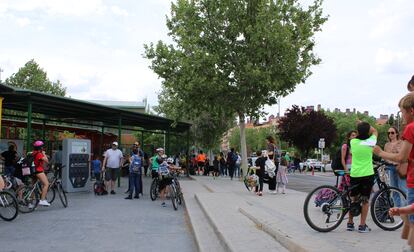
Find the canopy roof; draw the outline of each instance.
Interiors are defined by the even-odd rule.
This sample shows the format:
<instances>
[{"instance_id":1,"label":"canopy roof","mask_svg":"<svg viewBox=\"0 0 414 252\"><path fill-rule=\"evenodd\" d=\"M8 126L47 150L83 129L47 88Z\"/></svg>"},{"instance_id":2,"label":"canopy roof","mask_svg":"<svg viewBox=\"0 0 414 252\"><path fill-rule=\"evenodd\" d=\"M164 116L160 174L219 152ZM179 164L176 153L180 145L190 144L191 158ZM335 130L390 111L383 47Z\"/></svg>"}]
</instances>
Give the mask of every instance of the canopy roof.
<instances>
[{"instance_id":1,"label":"canopy roof","mask_svg":"<svg viewBox=\"0 0 414 252\"><path fill-rule=\"evenodd\" d=\"M172 126L173 120L157 116L129 111L71 98L57 96L31 90L22 89L11 87L6 85L0 84L0 96L4 98L3 103L3 108L8 109L22 111L28 111L28 104L32 103L32 112L41 114L62 120L62 122L75 123L81 121L86 121L101 122L103 126L119 126L120 118L122 126L139 127L150 130L162 130L180 133L188 130L191 124L182 122L178 122L175 127Z\"/></svg>"}]
</instances>

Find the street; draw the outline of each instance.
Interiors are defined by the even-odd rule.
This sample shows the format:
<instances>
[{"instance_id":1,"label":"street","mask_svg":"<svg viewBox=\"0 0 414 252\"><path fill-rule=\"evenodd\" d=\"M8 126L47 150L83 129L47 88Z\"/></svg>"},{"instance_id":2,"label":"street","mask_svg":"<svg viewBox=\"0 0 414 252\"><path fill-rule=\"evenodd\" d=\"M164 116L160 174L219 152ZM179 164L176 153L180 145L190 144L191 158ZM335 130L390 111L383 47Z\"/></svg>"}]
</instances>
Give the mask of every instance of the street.
<instances>
[{"instance_id":1,"label":"street","mask_svg":"<svg viewBox=\"0 0 414 252\"><path fill-rule=\"evenodd\" d=\"M316 175L314 176L313 177L309 171L306 175L298 173L290 174L289 173L288 178L289 182L287 188L303 192L309 192L319 185L335 185L336 181L336 177L332 175L334 174L329 173L321 174L319 172L314 174Z\"/></svg>"},{"instance_id":2,"label":"street","mask_svg":"<svg viewBox=\"0 0 414 252\"><path fill-rule=\"evenodd\" d=\"M124 177L120 188L116 188L117 195L96 196L92 193L72 193L68 194L69 207L65 209L57 197L50 208L38 207L34 212L26 214L19 214L15 220L11 222L0 221L0 251L125 251L195 251L195 246L184 207L180 206L178 210L174 211L169 200L166 208L161 207L159 200L153 202L149 197L150 178L146 177L144 181L144 196L139 199L129 200L124 199L127 182Z\"/></svg>"}]
</instances>

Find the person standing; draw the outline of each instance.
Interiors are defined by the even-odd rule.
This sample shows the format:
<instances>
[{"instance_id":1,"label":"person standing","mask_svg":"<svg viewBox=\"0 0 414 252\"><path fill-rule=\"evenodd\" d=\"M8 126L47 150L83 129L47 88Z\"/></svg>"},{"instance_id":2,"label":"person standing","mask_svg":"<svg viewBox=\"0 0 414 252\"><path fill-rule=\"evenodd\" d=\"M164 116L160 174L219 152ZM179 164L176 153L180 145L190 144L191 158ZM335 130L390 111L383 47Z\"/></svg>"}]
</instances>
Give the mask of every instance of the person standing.
<instances>
[{"instance_id":1,"label":"person standing","mask_svg":"<svg viewBox=\"0 0 414 252\"><path fill-rule=\"evenodd\" d=\"M111 148L106 151L104 155L105 156L102 169L105 169L105 173L106 187L109 188L109 183L111 190L110 194L115 194L114 188L115 186L116 176L120 171L120 167L122 166L123 156L122 152L118 148L118 142L113 142Z\"/></svg>"},{"instance_id":2,"label":"person standing","mask_svg":"<svg viewBox=\"0 0 414 252\"><path fill-rule=\"evenodd\" d=\"M100 175L100 173L102 169L101 162L98 154L94 154L94 160L92 160L91 165L92 170L94 174L94 177L96 180L97 181L101 180Z\"/></svg>"},{"instance_id":3,"label":"person standing","mask_svg":"<svg viewBox=\"0 0 414 252\"><path fill-rule=\"evenodd\" d=\"M237 159L235 163L235 169L234 174L236 177L240 177L241 176L240 173L241 161L241 157L239 153L236 153L237 157Z\"/></svg>"},{"instance_id":4,"label":"person standing","mask_svg":"<svg viewBox=\"0 0 414 252\"><path fill-rule=\"evenodd\" d=\"M197 168L198 170L197 175L200 175L201 170L204 176L205 174L205 166L206 156L201 149L200 151L196 158L197 162Z\"/></svg>"},{"instance_id":5,"label":"person standing","mask_svg":"<svg viewBox=\"0 0 414 252\"><path fill-rule=\"evenodd\" d=\"M275 174L277 174L277 172L279 165L279 151L277 147L276 148L275 139L271 136L267 136L266 140L267 142L267 154L269 159L273 161L276 167ZM269 183L268 181L269 186L269 190L271 194L276 194L276 176L272 176L274 177L269 177Z\"/></svg>"},{"instance_id":6,"label":"person standing","mask_svg":"<svg viewBox=\"0 0 414 252\"><path fill-rule=\"evenodd\" d=\"M129 187L130 185L129 190L128 189L129 195L124 199L132 199L132 195L134 191L134 187L135 189L135 194L134 198L139 199L139 194L142 193L142 188L141 183L142 183L141 179L142 171L142 158L143 158L138 150L139 149L134 149L132 154L130 158L129 181L130 179Z\"/></svg>"},{"instance_id":7,"label":"person standing","mask_svg":"<svg viewBox=\"0 0 414 252\"><path fill-rule=\"evenodd\" d=\"M282 187L282 194L285 194L286 186L288 182L287 175L286 177L286 172L288 165L288 160L286 159L286 155L283 159L282 157L282 161L277 171L276 178L276 193L279 193L279 188Z\"/></svg>"},{"instance_id":8,"label":"person standing","mask_svg":"<svg viewBox=\"0 0 414 252\"><path fill-rule=\"evenodd\" d=\"M47 178L44 172L44 166L48 164L49 162L48 157L47 157L43 148L44 147L44 143L43 142L38 140L37 142L36 140L33 146L35 148L31 154L34 158L35 173L36 179L40 180L40 181L42 185L41 198L39 202L39 205L46 206L50 206L50 202L49 204L46 199L47 193L49 187L49 183Z\"/></svg>"},{"instance_id":9,"label":"person standing","mask_svg":"<svg viewBox=\"0 0 414 252\"><path fill-rule=\"evenodd\" d=\"M400 189L404 192L407 193L407 189L406 180L405 178L401 178L398 173L399 164L390 160L386 161L390 163L387 167L387 168L389 172L390 184L391 186L396 187ZM399 138L399 133L397 128L393 126L391 126L388 130L387 132L388 136L388 141L385 145L384 147L384 151L390 153L399 153L401 149L402 145L402 141ZM400 199L395 199L397 200L396 205L398 207L402 206L401 205Z\"/></svg>"},{"instance_id":10,"label":"person standing","mask_svg":"<svg viewBox=\"0 0 414 252\"><path fill-rule=\"evenodd\" d=\"M229 173L231 180L233 180L234 171L237 159L237 154L236 156L235 149L233 148L231 148L231 150L227 155L227 165Z\"/></svg>"},{"instance_id":11,"label":"person standing","mask_svg":"<svg viewBox=\"0 0 414 252\"><path fill-rule=\"evenodd\" d=\"M18 161L18 156L16 151L14 145L9 145L8 150L1 153L0 160L1 158L4 162L4 174L7 175L13 176L15 172L15 166L17 159Z\"/></svg>"},{"instance_id":12,"label":"person standing","mask_svg":"<svg viewBox=\"0 0 414 252\"><path fill-rule=\"evenodd\" d=\"M265 156L266 155L266 151L257 151L255 156L259 157L255 160L256 174L259 178L259 186L256 186L256 193L258 196L262 196L264 179L265 169L265 163L267 159Z\"/></svg>"},{"instance_id":13,"label":"person standing","mask_svg":"<svg viewBox=\"0 0 414 252\"><path fill-rule=\"evenodd\" d=\"M219 158L220 166L220 172L222 177L227 176L227 168L226 163L227 163L225 158L223 152L220 152L220 160Z\"/></svg>"}]
</instances>

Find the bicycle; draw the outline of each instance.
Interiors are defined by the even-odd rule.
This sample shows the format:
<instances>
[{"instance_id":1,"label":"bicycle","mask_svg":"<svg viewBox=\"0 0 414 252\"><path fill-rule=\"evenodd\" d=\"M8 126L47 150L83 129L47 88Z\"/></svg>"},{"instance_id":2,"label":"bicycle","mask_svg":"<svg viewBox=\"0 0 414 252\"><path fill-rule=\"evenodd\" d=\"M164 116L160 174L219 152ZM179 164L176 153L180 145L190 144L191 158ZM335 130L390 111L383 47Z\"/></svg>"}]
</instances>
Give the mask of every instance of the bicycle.
<instances>
[{"instance_id":1,"label":"bicycle","mask_svg":"<svg viewBox=\"0 0 414 252\"><path fill-rule=\"evenodd\" d=\"M10 192L6 190L2 190L1 192L0 190L0 218L6 221L10 221L14 220L17 216L19 211L18 210L18 204L17 200L14 195Z\"/></svg>"},{"instance_id":2,"label":"bicycle","mask_svg":"<svg viewBox=\"0 0 414 252\"><path fill-rule=\"evenodd\" d=\"M183 195L180 184L178 178L180 173L178 172L173 172L171 173L173 178L172 183L173 181L176 191L176 195L178 204L181 205L184 200L183 199Z\"/></svg>"},{"instance_id":3,"label":"bicycle","mask_svg":"<svg viewBox=\"0 0 414 252\"><path fill-rule=\"evenodd\" d=\"M57 192L62 204L64 207L65 209L68 205L68 201L67 198L66 193L63 188L62 184L61 179L58 178L59 170L55 170L52 177L49 177L48 175L49 182L49 186L48 190L57 191ZM52 193L54 197L47 201L50 203L51 203L54 201L55 197L55 193ZM64 167L63 165L60 169Z\"/></svg>"},{"instance_id":4,"label":"bicycle","mask_svg":"<svg viewBox=\"0 0 414 252\"><path fill-rule=\"evenodd\" d=\"M339 178L345 175L345 171L333 171L337 177L337 181L336 186L327 185L323 185L316 188L308 194L305 200L303 209L305 219L308 225L315 230L321 232L328 232L337 228L341 223L349 211L355 217L361 213L361 205L363 201L359 195L356 201L351 200L350 191L359 185L349 186L346 183L343 190L339 192L338 185ZM384 180L382 180L384 170L385 162L380 162L374 166L374 180L379 189L372 198L370 205L371 215L375 224L383 230L392 231L400 228L403 224L403 220L398 216L389 216L388 211L391 207L403 204L402 199L406 202L406 194L398 188L388 186Z\"/></svg>"},{"instance_id":5,"label":"bicycle","mask_svg":"<svg viewBox=\"0 0 414 252\"><path fill-rule=\"evenodd\" d=\"M154 177L151 184L150 189L150 197L152 201L155 201L159 196L159 180L158 176L156 177Z\"/></svg>"}]
</instances>

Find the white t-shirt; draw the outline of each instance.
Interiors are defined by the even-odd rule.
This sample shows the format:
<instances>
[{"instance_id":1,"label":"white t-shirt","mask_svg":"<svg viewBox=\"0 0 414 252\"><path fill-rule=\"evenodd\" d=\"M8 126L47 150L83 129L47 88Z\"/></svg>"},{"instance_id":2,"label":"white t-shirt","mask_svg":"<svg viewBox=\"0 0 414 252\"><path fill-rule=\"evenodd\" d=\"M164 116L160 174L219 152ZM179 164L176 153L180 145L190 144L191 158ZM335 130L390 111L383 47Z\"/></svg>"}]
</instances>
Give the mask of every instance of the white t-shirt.
<instances>
[{"instance_id":1,"label":"white t-shirt","mask_svg":"<svg viewBox=\"0 0 414 252\"><path fill-rule=\"evenodd\" d=\"M107 158L106 163L106 167L111 168L120 168L120 163L123 156L122 152L118 149L114 150L111 148L112 149L108 149L105 153L105 157Z\"/></svg>"}]
</instances>

